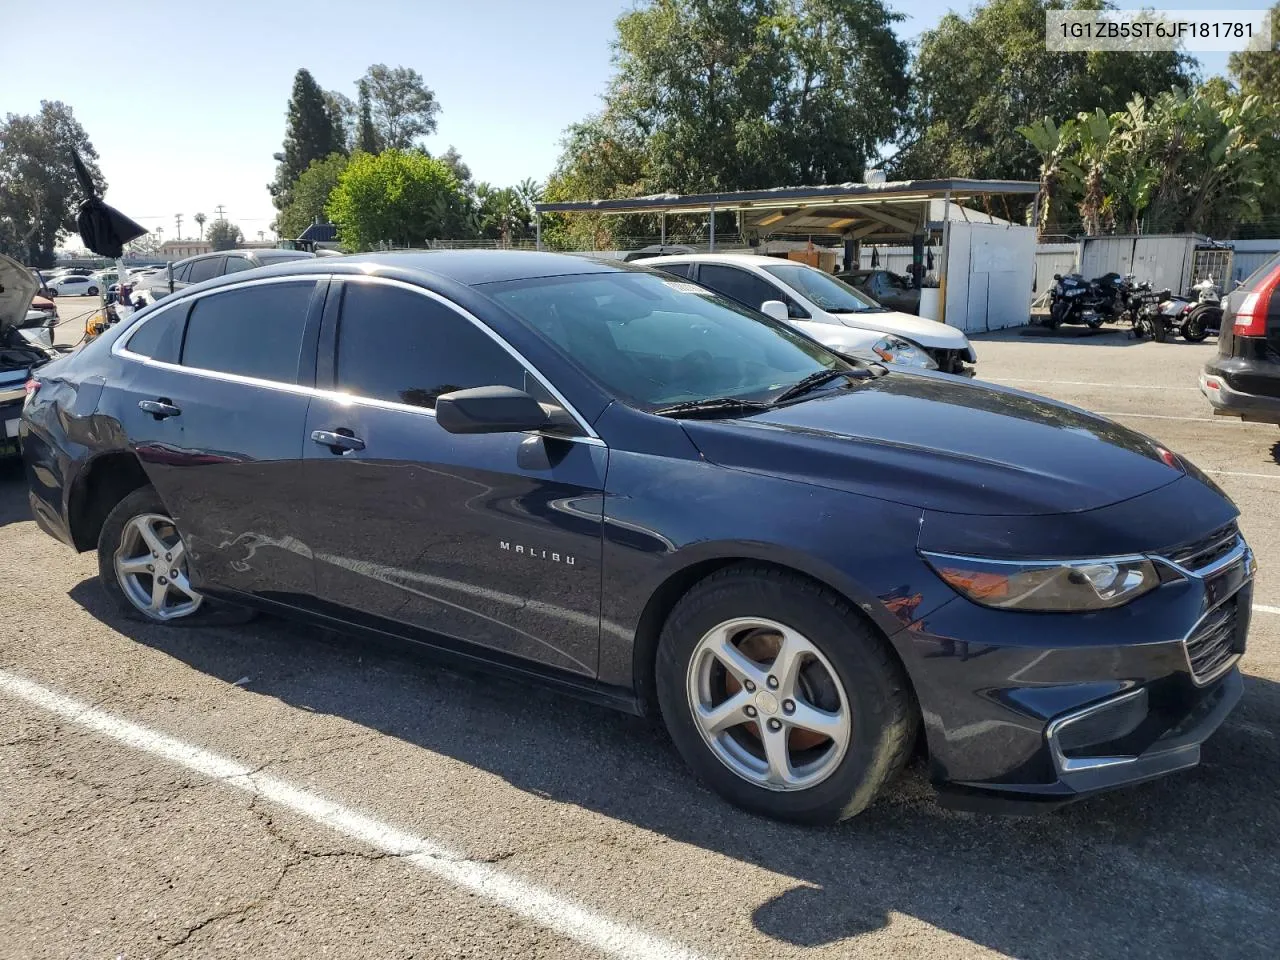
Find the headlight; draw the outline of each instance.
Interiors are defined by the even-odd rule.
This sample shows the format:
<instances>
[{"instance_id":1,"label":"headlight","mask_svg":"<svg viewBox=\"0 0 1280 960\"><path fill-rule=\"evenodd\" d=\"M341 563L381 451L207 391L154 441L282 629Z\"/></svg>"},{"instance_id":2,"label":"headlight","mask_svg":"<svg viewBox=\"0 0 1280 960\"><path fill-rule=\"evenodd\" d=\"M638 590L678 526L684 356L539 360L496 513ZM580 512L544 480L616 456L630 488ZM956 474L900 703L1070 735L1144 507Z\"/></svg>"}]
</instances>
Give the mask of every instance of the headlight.
<instances>
[{"instance_id":1,"label":"headlight","mask_svg":"<svg viewBox=\"0 0 1280 960\"><path fill-rule=\"evenodd\" d=\"M933 370L937 370L937 365L919 346L899 337L885 336L872 345L873 352L884 361L902 366L907 366Z\"/></svg>"},{"instance_id":2,"label":"headlight","mask_svg":"<svg viewBox=\"0 0 1280 960\"><path fill-rule=\"evenodd\" d=\"M1153 563L1142 557L1107 558L1092 560L1025 561L1001 561L924 552L924 558L940 577L959 593L977 603L994 608L1046 612L1079 612L1113 608L1126 604L1158 586L1161 579Z\"/></svg>"}]
</instances>

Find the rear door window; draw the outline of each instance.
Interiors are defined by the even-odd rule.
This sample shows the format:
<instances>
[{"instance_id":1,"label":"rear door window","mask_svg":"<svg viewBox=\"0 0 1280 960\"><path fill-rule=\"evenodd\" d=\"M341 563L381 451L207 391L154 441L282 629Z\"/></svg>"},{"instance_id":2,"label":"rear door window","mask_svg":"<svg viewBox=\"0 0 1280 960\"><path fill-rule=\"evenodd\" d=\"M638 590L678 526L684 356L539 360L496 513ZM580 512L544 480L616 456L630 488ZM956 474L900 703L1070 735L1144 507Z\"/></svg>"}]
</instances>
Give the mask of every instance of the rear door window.
<instances>
[{"instance_id":1,"label":"rear door window","mask_svg":"<svg viewBox=\"0 0 1280 960\"><path fill-rule=\"evenodd\" d=\"M315 283L309 280L248 286L200 297L193 305L182 349L181 363L185 366L290 384L297 382L304 331Z\"/></svg>"},{"instance_id":2,"label":"rear door window","mask_svg":"<svg viewBox=\"0 0 1280 960\"><path fill-rule=\"evenodd\" d=\"M219 275L221 266L224 258L220 257L211 257L197 260L191 263L187 279L192 284L207 280Z\"/></svg>"},{"instance_id":3,"label":"rear door window","mask_svg":"<svg viewBox=\"0 0 1280 960\"><path fill-rule=\"evenodd\" d=\"M229 274L254 269L256 265L246 258L238 256L227 256L224 274Z\"/></svg>"},{"instance_id":4,"label":"rear door window","mask_svg":"<svg viewBox=\"0 0 1280 960\"><path fill-rule=\"evenodd\" d=\"M687 279L691 278L693 263L667 263L654 266L658 270L665 273Z\"/></svg>"}]
</instances>

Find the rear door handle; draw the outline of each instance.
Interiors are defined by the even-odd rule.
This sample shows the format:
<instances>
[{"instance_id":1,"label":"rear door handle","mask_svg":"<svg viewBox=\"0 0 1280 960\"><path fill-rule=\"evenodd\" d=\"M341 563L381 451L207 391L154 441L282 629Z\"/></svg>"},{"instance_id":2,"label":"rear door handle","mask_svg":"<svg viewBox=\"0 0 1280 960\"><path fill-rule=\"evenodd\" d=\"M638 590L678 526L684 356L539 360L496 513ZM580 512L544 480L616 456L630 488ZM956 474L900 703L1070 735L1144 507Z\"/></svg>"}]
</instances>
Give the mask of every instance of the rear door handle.
<instances>
[{"instance_id":1,"label":"rear door handle","mask_svg":"<svg viewBox=\"0 0 1280 960\"><path fill-rule=\"evenodd\" d=\"M162 420L171 417L175 417L181 415L181 410L164 398L154 400L142 400L138 402L139 409L154 416L155 420Z\"/></svg>"},{"instance_id":2,"label":"rear door handle","mask_svg":"<svg viewBox=\"0 0 1280 960\"><path fill-rule=\"evenodd\" d=\"M334 454L340 454L362 450L366 447L364 441L354 436L348 431L344 430L334 431L316 430L311 433L311 440L317 444L329 447Z\"/></svg>"}]
</instances>

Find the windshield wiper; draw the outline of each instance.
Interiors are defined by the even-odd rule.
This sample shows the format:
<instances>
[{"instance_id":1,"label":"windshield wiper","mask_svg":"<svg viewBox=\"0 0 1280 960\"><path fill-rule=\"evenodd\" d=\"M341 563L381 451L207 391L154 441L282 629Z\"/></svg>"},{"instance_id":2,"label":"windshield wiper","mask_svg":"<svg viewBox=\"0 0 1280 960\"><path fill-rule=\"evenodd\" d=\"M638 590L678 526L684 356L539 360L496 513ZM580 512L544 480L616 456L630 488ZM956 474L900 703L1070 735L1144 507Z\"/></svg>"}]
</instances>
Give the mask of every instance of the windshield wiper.
<instances>
[{"instance_id":1,"label":"windshield wiper","mask_svg":"<svg viewBox=\"0 0 1280 960\"><path fill-rule=\"evenodd\" d=\"M655 415L676 417L706 413L751 412L769 409L771 404L765 402L729 397L720 397L687 401L658 408L652 411Z\"/></svg>"},{"instance_id":2,"label":"windshield wiper","mask_svg":"<svg viewBox=\"0 0 1280 960\"><path fill-rule=\"evenodd\" d=\"M842 377L861 379L858 373L852 370L840 370L825 368L808 375L786 389L774 398L772 403L776 405L798 397L827 382Z\"/></svg>"}]
</instances>

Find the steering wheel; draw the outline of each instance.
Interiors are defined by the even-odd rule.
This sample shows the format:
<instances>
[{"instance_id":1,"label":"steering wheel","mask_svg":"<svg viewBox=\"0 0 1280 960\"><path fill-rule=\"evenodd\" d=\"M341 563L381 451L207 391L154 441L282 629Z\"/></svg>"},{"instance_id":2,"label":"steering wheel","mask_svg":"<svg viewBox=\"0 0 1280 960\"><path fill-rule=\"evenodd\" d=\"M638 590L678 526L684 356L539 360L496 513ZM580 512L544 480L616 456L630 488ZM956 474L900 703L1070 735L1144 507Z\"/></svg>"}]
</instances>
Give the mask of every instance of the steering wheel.
<instances>
[{"instance_id":1,"label":"steering wheel","mask_svg":"<svg viewBox=\"0 0 1280 960\"><path fill-rule=\"evenodd\" d=\"M686 354L675 361L672 371L672 379L678 382L684 382L688 379L711 372L715 360L706 349L696 349Z\"/></svg>"}]
</instances>

